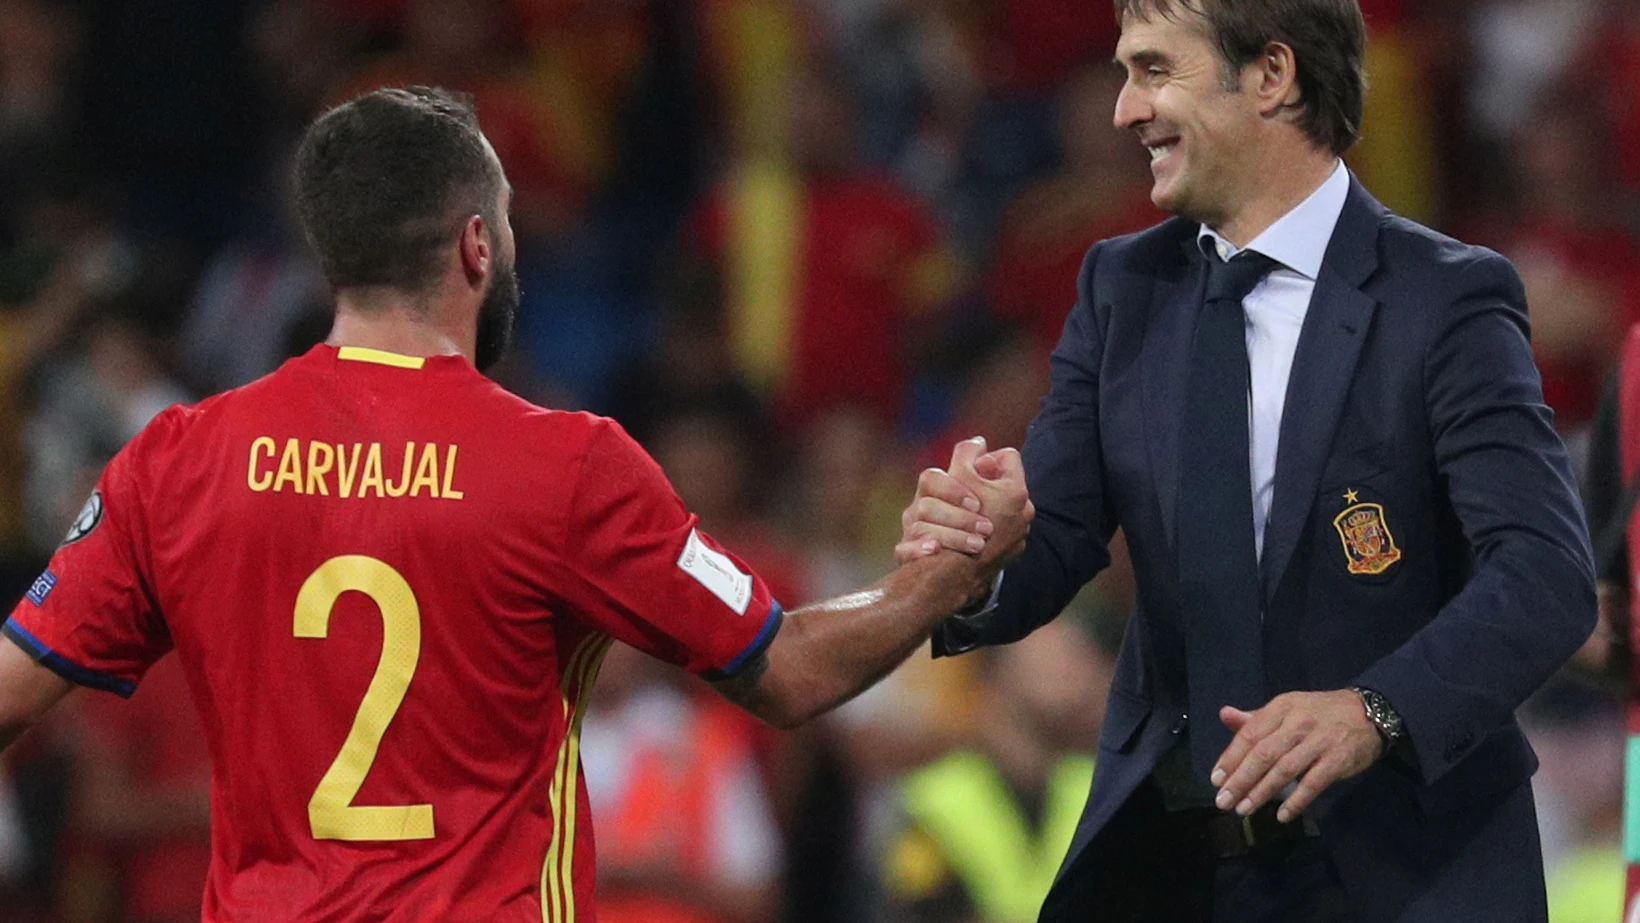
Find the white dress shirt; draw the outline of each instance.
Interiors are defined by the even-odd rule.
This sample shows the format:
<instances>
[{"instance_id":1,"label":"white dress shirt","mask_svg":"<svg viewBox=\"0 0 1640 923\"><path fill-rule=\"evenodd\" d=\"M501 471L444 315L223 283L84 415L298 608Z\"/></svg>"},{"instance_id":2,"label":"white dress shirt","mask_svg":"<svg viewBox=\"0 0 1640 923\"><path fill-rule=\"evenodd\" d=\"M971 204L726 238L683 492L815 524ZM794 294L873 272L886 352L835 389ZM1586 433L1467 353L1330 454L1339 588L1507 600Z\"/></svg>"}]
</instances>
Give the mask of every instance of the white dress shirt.
<instances>
[{"instance_id":1,"label":"white dress shirt","mask_svg":"<svg viewBox=\"0 0 1640 923\"><path fill-rule=\"evenodd\" d=\"M1263 537L1272 504L1280 427L1290 373L1300 335L1328 247L1346 203L1350 187L1350 171L1340 160L1331 176L1302 203L1282 217L1245 247L1282 264L1243 299L1250 370L1249 421L1250 465L1256 553L1262 558ZM1202 226L1198 240L1212 244L1226 261L1241 251L1211 228ZM963 613L980 616L997 607L1003 576L999 573L984 604Z\"/></svg>"},{"instance_id":2,"label":"white dress shirt","mask_svg":"<svg viewBox=\"0 0 1640 923\"><path fill-rule=\"evenodd\" d=\"M1350 188L1350 173L1341 161L1331 175L1311 196L1268 228L1245 247L1282 264L1246 296L1243 302L1246 318L1246 337L1250 366L1249 430L1251 483L1256 551L1262 556L1263 537L1272 504L1280 428L1291 369L1299 338L1328 246L1344 209ZM1226 261L1241 251L1216 232L1203 226L1198 239L1212 244Z\"/></svg>"}]
</instances>

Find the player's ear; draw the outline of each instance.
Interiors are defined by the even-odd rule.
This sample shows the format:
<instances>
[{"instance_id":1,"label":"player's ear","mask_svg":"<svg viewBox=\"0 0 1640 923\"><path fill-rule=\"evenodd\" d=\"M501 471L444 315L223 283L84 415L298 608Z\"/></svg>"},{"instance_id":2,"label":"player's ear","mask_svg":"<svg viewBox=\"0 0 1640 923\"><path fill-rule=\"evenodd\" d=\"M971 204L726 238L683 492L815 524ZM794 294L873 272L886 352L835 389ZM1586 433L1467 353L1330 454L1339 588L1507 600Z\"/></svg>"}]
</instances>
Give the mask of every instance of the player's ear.
<instances>
[{"instance_id":1,"label":"player's ear","mask_svg":"<svg viewBox=\"0 0 1640 923\"><path fill-rule=\"evenodd\" d=\"M480 215L475 214L469 217L463 224L458 247L462 268L470 284L478 287L490 272L494 243L492 230Z\"/></svg>"}]
</instances>

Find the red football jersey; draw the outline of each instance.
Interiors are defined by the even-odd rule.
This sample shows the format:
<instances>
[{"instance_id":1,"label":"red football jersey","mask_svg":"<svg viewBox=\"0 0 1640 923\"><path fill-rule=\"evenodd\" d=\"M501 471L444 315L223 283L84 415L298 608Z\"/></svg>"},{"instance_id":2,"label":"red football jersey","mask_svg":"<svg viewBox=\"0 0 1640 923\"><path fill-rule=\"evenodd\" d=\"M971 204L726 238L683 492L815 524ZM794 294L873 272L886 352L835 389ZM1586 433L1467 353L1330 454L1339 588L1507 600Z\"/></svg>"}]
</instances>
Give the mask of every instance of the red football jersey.
<instances>
[{"instance_id":1,"label":"red football jersey","mask_svg":"<svg viewBox=\"0 0 1640 923\"><path fill-rule=\"evenodd\" d=\"M175 646L204 723L213 762L213 854L204 903L206 921L592 921L593 841L578 749L581 709L611 638L699 673L732 673L768 645L782 612L758 577L699 530L656 464L609 419L540 409L503 391L459 357L412 358L369 350L321 346L250 386L162 414L109 465L68 540L4 627L5 634L59 673L81 684L128 695L153 661Z\"/></svg>"}]
</instances>

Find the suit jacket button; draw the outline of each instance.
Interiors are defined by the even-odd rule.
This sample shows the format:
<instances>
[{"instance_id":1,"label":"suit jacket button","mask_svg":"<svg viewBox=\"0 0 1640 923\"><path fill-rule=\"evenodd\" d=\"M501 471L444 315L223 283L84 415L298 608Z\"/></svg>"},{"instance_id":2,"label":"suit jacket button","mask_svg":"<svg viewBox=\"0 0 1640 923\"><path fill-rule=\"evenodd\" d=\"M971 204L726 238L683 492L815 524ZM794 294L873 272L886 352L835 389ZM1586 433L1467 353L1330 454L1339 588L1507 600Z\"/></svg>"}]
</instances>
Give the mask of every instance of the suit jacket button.
<instances>
[{"instance_id":1,"label":"suit jacket button","mask_svg":"<svg viewBox=\"0 0 1640 923\"><path fill-rule=\"evenodd\" d=\"M1176 721L1171 729L1171 734L1176 736L1182 734L1186 729L1188 722L1188 715L1181 715Z\"/></svg>"}]
</instances>

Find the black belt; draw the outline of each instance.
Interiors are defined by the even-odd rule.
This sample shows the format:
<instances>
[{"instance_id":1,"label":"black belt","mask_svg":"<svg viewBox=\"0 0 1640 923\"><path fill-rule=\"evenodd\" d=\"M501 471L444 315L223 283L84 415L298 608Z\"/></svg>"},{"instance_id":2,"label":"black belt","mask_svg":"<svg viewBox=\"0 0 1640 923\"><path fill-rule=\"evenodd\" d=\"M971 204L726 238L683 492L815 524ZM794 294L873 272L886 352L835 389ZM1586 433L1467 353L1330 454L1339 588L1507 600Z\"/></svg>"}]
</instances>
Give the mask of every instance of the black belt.
<instances>
[{"instance_id":1,"label":"black belt","mask_svg":"<svg viewBox=\"0 0 1640 923\"><path fill-rule=\"evenodd\" d=\"M1218 859L1243 857L1279 843L1292 843L1319 836L1319 830L1314 821L1305 815L1292 822L1283 823L1276 819L1277 805L1268 804L1248 816L1221 812L1215 809L1191 809L1172 814L1178 821L1186 821L1204 832L1211 855Z\"/></svg>"}]
</instances>

